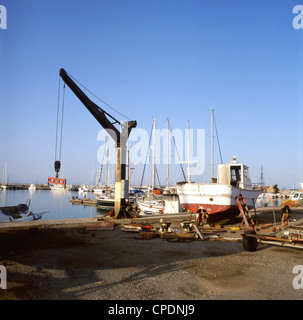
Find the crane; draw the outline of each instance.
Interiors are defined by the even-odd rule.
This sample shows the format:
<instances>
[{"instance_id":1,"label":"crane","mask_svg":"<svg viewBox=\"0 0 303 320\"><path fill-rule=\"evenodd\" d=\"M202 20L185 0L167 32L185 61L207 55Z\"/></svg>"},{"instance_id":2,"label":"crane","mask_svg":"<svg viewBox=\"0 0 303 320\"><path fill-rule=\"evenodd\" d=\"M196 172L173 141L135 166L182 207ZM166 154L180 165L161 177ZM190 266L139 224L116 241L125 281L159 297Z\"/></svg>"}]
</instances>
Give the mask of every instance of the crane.
<instances>
[{"instance_id":1,"label":"crane","mask_svg":"<svg viewBox=\"0 0 303 320\"><path fill-rule=\"evenodd\" d=\"M115 190L115 195L114 218L118 218L124 215L127 215L126 205L126 201L128 198L128 181L126 178L126 146L131 130L137 126L136 120L120 122L88 98L84 92L79 87L62 67L59 71L60 76L66 84L78 98L99 123L107 132L111 138L115 141L116 155ZM58 172L61 167L57 164ZM120 128L115 127L118 124Z\"/></svg>"}]
</instances>

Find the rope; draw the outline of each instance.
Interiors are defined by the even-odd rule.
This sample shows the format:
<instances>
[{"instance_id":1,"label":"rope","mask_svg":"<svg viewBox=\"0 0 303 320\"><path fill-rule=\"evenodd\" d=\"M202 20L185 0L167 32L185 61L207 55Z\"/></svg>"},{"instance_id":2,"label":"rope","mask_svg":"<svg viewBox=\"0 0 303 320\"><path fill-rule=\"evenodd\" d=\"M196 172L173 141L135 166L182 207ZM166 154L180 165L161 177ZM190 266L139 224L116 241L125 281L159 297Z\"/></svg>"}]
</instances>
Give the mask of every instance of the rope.
<instances>
[{"instance_id":1,"label":"rope","mask_svg":"<svg viewBox=\"0 0 303 320\"><path fill-rule=\"evenodd\" d=\"M133 119L131 119L114 108L97 96L92 92L76 79L69 74L68 74L70 77L80 85L92 95L97 99L110 108L114 111L116 112L127 119L131 121ZM110 116L110 115L103 110L101 111L103 111L108 115ZM111 117L112 118L118 122L118 121L111 116Z\"/></svg>"},{"instance_id":2,"label":"rope","mask_svg":"<svg viewBox=\"0 0 303 320\"><path fill-rule=\"evenodd\" d=\"M62 113L61 128L60 144L59 160L60 162L61 160L61 153L62 143L63 127L63 122L64 108L65 92L65 84L64 82L63 90L63 94L62 109Z\"/></svg>"},{"instance_id":3,"label":"rope","mask_svg":"<svg viewBox=\"0 0 303 320\"><path fill-rule=\"evenodd\" d=\"M152 127L150 136L148 148L146 156L145 163L143 169L141 181L140 185L140 189L138 190L141 190L142 185L144 177L145 170L146 166L147 158L148 158L149 150L150 147L152 134L153 126Z\"/></svg>"},{"instance_id":4,"label":"rope","mask_svg":"<svg viewBox=\"0 0 303 320\"><path fill-rule=\"evenodd\" d=\"M102 161L102 165L101 163L99 178L98 185L100 185L102 172L103 170L104 161L106 152L107 152L107 146L108 134L106 137L106 144L104 150Z\"/></svg>"},{"instance_id":5,"label":"rope","mask_svg":"<svg viewBox=\"0 0 303 320\"><path fill-rule=\"evenodd\" d=\"M184 181L187 181L184 171L181 161L177 147L175 141L174 135L172 133L172 136L176 150L176 152L178 156L181 169L184 179ZM171 129L170 120L169 122L169 126L171 133L172 131L172 127Z\"/></svg>"},{"instance_id":6,"label":"rope","mask_svg":"<svg viewBox=\"0 0 303 320\"><path fill-rule=\"evenodd\" d=\"M59 74L58 89L58 94L57 111L57 118L56 129L56 133L55 150L55 162L57 159L57 147L58 141L57 143L58 139L58 127L59 117L59 113L60 97L60 76Z\"/></svg>"},{"instance_id":7,"label":"rope","mask_svg":"<svg viewBox=\"0 0 303 320\"><path fill-rule=\"evenodd\" d=\"M214 114L213 115L213 116L215 128L217 139L219 151L221 160L221 164L223 164L222 156L221 151L219 140L217 129L217 127Z\"/></svg>"}]
</instances>

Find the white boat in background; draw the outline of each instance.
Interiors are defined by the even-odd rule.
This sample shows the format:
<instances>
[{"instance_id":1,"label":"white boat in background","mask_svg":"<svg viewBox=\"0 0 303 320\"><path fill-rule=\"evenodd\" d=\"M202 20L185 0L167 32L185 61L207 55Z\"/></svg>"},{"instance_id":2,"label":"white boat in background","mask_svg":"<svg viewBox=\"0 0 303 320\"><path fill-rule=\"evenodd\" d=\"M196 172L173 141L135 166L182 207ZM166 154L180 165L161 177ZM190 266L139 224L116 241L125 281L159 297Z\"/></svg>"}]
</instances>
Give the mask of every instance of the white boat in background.
<instances>
[{"instance_id":1,"label":"white boat in background","mask_svg":"<svg viewBox=\"0 0 303 320\"><path fill-rule=\"evenodd\" d=\"M154 117L153 122L153 128L152 133L153 137L152 154L152 184L151 189L148 193L147 197L146 197L142 199L137 199L136 202L140 210L138 215L155 214L159 214L164 213L165 207L165 201L162 199L157 199L156 196L157 195L162 193L159 189L155 188L156 167L155 162L155 153L156 131L156 120Z\"/></svg>"},{"instance_id":2,"label":"white boat in background","mask_svg":"<svg viewBox=\"0 0 303 320\"><path fill-rule=\"evenodd\" d=\"M300 190L303 190L303 182L301 183L300 184Z\"/></svg>"},{"instance_id":3,"label":"white boat in background","mask_svg":"<svg viewBox=\"0 0 303 320\"><path fill-rule=\"evenodd\" d=\"M73 186L71 185L64 185L66 186L58 184L52 184L54 185L49 185L50 189L52 190L71 191L73 190Z\"/></svg>"},{"instance_id":4,"label":"white boat in background","mask_svg":"<svg viewBox=\"0 0 303 320\"><path fill-rule=\"evenodd\" d=\"M160 200L156 199L154 200L150 200L138 201L136 202L140 209L140 211L139 215L154 214L159 214L164 213L165 209L165 200Z\"/></svg>"},{"instance_id":5,"label":"white boat in background","mask_svg":"<svg viewBox=\"0 0 303 320\"><path fill-rule=\"evenodd\" d=\"M303 201L303 192L301 191L296 191L298 192L294 192L291 197L291 200L296 201Z\"/></svg>"},{"instance_id":6,"label":"white boat in background","mask_svg":"<svg viewBox=\"0 0 303 320\"><path fill-rule=\"evenodd\" d=\"M29 188L27 189L32 190L36 190L36 186L34 184L30 184Z\"/></svg>"},{"instance_id":7,"label":"white boat in background","mask_svg":"<svg viewBox=\"0 0 303 320\"><path fill-rule=\"evenodd\" d=\"M114 208L115 201L113 197L103 196L99 197L97 197L97 208L105 211L106 210L108 211Z\"/></svg>"},{"instance_id":8,"label":"white boat in background","mask_svg":"<svg viewBox=\"0 0 303 320\"><path fill-rule=\"evenodd\" d=\"M92 192L93 190L94 189L84 184L82 186L78 188L78 191L81 192Z\"/></svg>"},{"instance_id":9,"label":"white boat in background","mask_svg":"<svg viewBox=\"0 0 303 320\"><path fill-rule=\"evenodd\" d=\"M59 190L64 191L64 190L68 191L72 191L73 190L73 186L71 185L67 185L66 183L66 179L50 177L48 177L48 184L51 190Z\"/></svg>"},{"instance_id":10,"label":"white boat in background","mask_svg":"<svg viewBox=\"0 0 303 320\"><path fill-rule=\"evenodd\" d=\"M218 165L218 178L211 183L200 183L182 182L176 184L176 191L179 196L181 206L185 209L191 212L198 212L198 210L205 209L209 216L208 221L210 222L224 220L237 216L240 212L235 198L242 194L249 209L253 208L261 190L257 190L253 189L249 173L248 167L243 164L238 163L235 156L231 162L232 163L226 164Z\"/></svg>"},{"instance_id":11,"label":"white boat in background","mask_svg":"<svg viewBox=\"0 0 303 320\"><path fill-rule=\"evenodd\" d=\"M106 188L102 188L98 187L96 188L94 188L93 191L94 192L96 196L101 196L106 194Z\"/></svg>"},{"instance_id":12,"label":"white boat in background","mask_svg":"<svg viewBox=\"0 0 303 320\"><path fill-rule=\"evenodd\" d=\"M50 189L53 190L65 190L65 186L57 184L52 184L54 185L49 185Z\"/></svg>"}]
</instances>

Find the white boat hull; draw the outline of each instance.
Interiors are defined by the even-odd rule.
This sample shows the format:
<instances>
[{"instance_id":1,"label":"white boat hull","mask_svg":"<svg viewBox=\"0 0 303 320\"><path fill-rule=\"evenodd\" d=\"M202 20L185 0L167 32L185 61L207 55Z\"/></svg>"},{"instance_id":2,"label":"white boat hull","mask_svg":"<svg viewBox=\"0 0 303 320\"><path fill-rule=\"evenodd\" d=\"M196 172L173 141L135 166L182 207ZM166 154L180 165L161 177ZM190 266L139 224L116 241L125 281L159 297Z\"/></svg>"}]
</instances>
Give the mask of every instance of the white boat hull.
<instances>
[{"instance_id":1,"label":"white boat hull","mask_svg":"<svg viewBox=\"0 0 303 320\"><path fill-rule=\"evenodd\" d=\"M165 205L162 204L156 201L137 201L137 203L139 207L141 212L146 212L154 214L158 214L163 213L165 209Z\"/></svg>"},{"instance_id":2,"label":"white boat hull","mask_svg":"<svg viewBox=\"0 0 303 320\"><path fill-rule=\"evenodd\" d=\"M115 200L112 198L104 197L100 197L98 198L97 199L97 207L102 210L110 210L114 208Z\"/></svg>"},{"instance_id":3,"label":"white boat hull","mask_svg":"<svg viewBox=\"0 0 303 320\"><path fill-rule=\"evenodd\" d=\"M208 184L190 183L186 183L184 184L176 185L176 190L179 197L181 206L188 211L196 213L201 208L205 209L209 215L209 221L219 221L237 216L240 212L236 201L236 197L242 194L249 209L253 208L260 191L258 190L241 189L231 185L212 183Z\"/></svg>"},{"instance_id":4,"label":"white boat hull","mask_svg":"<svg viewBox=\"0 0 303 320\"><path fill-rule=\"evenodd\" d=\"M58 185L53 184L55 185L51 185L49 186L51 190L57 190L66 191L70 191L72 190L72 186L70 185L65 186L65 187L62 185L56 184Z\"/></svg>"}]
</instances>

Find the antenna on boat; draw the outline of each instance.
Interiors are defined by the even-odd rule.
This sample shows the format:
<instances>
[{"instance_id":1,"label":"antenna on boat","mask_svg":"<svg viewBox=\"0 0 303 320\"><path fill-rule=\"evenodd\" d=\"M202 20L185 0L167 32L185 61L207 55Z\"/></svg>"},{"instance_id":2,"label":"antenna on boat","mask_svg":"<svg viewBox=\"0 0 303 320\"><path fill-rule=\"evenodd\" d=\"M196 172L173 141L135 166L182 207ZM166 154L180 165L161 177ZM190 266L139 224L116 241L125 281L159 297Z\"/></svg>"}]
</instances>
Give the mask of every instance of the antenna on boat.
<instances>
[{"instance_id":1,"label":"antenna on boat","mask_svg":"<svg viewBox=\"0 0 303 320\"><path fill-rule=\"evenodd\" d=\"M221 160L221 164L223 164L222 156L221 151L218 134L217 129L217 127L214 115L214 110L212 107L211 112L211 152L212 156L211 167L212 167L211 172L211 181L214 182L216 181L216 178L214 178L214 129L215 129L218 145Z\"/></svg>"}]
</instances>

